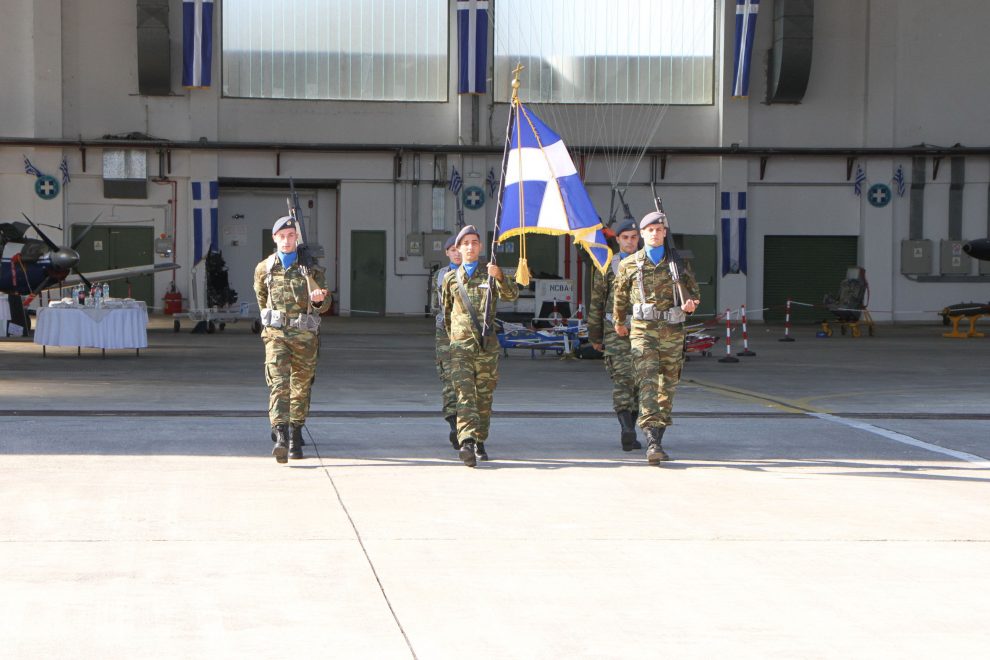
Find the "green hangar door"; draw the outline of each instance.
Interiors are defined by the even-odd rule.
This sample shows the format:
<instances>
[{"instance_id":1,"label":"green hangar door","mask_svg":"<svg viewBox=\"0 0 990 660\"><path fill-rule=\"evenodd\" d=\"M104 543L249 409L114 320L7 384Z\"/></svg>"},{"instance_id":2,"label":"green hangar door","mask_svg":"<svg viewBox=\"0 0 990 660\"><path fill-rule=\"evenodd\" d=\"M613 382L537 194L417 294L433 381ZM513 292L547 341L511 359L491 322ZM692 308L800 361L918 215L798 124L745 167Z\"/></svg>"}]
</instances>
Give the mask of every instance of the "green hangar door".
<instances>
[{"instance_id":1,"label":"green hangar door","mask_svg":"<svg viewBox=\"0 0 990 660\"><path fill-rule=\"evenodd\" d=\"M792 305L791 323L817 323L832 316L822 308L823 299L826 294L837 295L840 283L846 278L847 269L858 265L858 236L777 236L767 235L764 241L764 277L763 306L769 308L764 313L764 319L768 322L784 322L787 299L816 306Z\"/></svg>"},{"instance_id":2,"label":"green hangar door","mask_svg":"<svg viewBox=\"0 0 990 660\"><path fill-rule=\"evenodd\" d=\"M79 270L85 275L99 271L154 264L154 228L149 226L103 225L96 224L90 229L77 249L80 255ZM147 274L114 280L110 282L110 296L120 298L128 297L144 301L150 309L155 304L153 275ZM73 242L88 225L73 224L71 231ZM88 278L95 284L94 278Z\"/></svg>"},{"instance_id":3,"label":"green hangar door","mask_svg":"<svg viewBox=\"0 0 990 660\"><path fill-rule=\"evenodd\" d=\"M386 251L386 235L384 231L362 231L351 231L351 263L350 304L352 316L381 316L385 315L386 299L386 275L385 271Z\"/></svg>"},{"instance_id":4,"label":"green hangar door","mask_svg":"<svg viewBox=\"0 0 990 660\"><path fill-rule=\"evenodd\" d=\"M697 282L701 299L701 303L697 310L697 314L714 316L717 298L716 281L716 271L718 263L716 237L712 235L700 235L674 234L672 238L679 249L690 251L691 257L689 264Z\"/></svg>"}]
</instances>

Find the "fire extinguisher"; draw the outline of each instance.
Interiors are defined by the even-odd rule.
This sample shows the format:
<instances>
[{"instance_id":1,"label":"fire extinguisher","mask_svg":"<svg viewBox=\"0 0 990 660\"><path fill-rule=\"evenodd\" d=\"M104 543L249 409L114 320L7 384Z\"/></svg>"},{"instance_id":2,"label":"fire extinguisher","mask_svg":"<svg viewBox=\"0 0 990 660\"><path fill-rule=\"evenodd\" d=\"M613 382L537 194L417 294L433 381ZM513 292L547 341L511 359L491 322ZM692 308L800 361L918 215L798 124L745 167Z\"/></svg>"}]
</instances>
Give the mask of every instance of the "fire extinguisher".
<instances>
[{"instance_id":1,"label":"fire extinguisher","mask_svg":"<svg viewBox=\"0 0 990 660\"><path fill-rule=\"evenodd\" d=\"M164 313L168 315L181 313L182 309L182 295L177 292L174 281L169 286L169 291L165 293L163 298L164 302Z\"/></svg>"}]
</instances>

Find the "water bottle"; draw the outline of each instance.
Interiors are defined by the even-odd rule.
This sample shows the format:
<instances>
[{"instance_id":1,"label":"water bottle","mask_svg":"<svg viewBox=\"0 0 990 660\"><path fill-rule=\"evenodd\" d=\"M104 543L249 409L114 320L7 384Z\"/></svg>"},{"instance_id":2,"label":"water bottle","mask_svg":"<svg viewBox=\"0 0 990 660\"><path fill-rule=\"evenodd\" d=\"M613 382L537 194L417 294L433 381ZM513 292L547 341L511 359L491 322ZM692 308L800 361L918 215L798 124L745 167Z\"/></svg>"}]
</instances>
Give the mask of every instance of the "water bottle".
<instances>
[{"instance_id":1,"label":"water bottle","mask_svg":"<svg viewBox=\"0 0 990 660\"><path fill-rule=\"evenodd\" d=\"M110 288L108 283L103 283L102 288L102 297L104 301L110 297Z\"/></svg>"}]
</instances>

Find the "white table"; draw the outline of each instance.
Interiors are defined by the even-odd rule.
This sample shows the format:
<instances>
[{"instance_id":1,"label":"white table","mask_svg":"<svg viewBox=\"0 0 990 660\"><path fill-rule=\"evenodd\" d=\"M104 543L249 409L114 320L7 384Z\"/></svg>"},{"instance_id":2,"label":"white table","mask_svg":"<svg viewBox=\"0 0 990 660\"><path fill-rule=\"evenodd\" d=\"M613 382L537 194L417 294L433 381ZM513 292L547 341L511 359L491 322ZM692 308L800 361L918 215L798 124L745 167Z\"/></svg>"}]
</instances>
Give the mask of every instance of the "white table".
<instances>
[{"instance_id":1,"label":"white table","mask_svg":"<svg viewBox=\"0 0 990 660\"><path fill-rule=\"evenodd\" d=\"M90 307L71 306L61 307L45 307L38 310L34 339L35 343L43 346L43 357L47 346L77 346L77 355L81 354L81 347L102 348L104 358L106 349L136 349L138 356L141 348L147 348L147 329L148 319L146 307L142 304L128 307L95 309Z\"/></svg>"},{"instance_id":2,"label":"white table","mask_svg":"<svg viewBox=\"0 0 990 660\"><path fill-rule=\"evenodd\" d=\"M11 318L8 296L5 294L0 294L0 336L6 336L7 328L7 323Z\"/></svg>"}]
</instances>

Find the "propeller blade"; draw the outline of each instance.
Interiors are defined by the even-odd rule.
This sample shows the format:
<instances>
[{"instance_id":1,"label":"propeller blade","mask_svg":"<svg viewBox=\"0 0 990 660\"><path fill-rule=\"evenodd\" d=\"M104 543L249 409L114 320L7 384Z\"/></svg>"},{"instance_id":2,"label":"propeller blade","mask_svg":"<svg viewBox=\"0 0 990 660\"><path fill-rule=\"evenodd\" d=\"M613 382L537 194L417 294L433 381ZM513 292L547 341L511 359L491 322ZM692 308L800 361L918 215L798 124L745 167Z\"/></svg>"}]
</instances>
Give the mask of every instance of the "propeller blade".
<instances>
[{"instance_id":1,"label":"propeller blade","mask_svg":"<svg viewBox=\"0 0 990 660\"><path fill-rule=\"evenodd\" d=\"M77 268L74 268L73 271L77 276L79 276L82 281L86 284L87 288L92 289L93 285Z\"/></svg>"},{"instance_id":2,"label":"propeller blade","mask_svg":"<svg viewBox=\"0 0 990 660\"><path fill-rule=\"evenodd\" d=\"M41 238L52 251L56 251L60 248L48 237L43 232L28 216L22 212L22 215L35 230Z\"/></svg>"},{"instance_id":3,"label":"propeller blade","mask_svg":"<svg viewBox=\"0 0 990 660\"><path fill-rule=\"evenodd\" d=\"M102 210L94 219L82 232L76 239L71 246L73 250L76 250L86 235L90 230L96 223L102 215Z\"/></svg>"}]
</instances>

